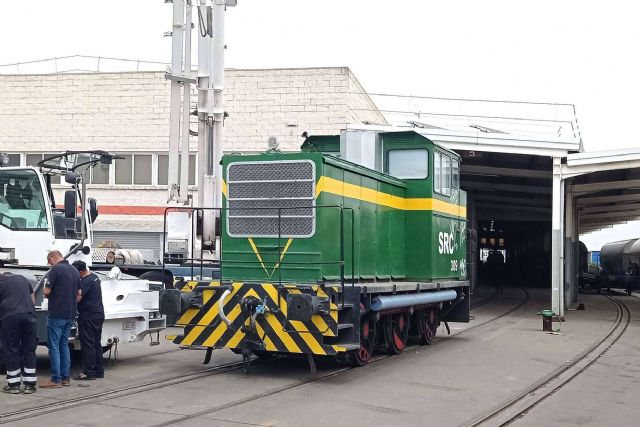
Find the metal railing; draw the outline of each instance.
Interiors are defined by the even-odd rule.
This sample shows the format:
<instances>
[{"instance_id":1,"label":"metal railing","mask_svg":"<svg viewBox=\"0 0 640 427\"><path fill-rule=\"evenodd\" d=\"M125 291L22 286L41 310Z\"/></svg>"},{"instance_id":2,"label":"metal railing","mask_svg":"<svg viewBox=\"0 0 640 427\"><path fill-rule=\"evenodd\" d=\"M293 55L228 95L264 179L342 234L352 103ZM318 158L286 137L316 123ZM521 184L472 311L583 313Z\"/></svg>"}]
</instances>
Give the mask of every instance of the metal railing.
<instances>
[{"instance_id":1,"label":"metal railing","mask_svg":"<svg viewBox=\"0 0 640 427\"><path fill-rule=\"evenodd\" d=\"M304 207L262 207L240 208L209 208L187 207L170 207L165 209L163 218L162 277L166 277L167 265L172 264L173 259L167 255L168 215L173 212L190 212L192 223L191 232L190 257L180 259L190 267L192 279L196 277L197 272L202 280L205 269L211 267L218 268L218 279L221 285L225 280L224 269L237 264L264 266L263 260L257 259L255 261L226 259L220 235L219 260L212 260L204 257L205 249L196 247L196 228L194 224L194 216L202 214L206 211L216 211L220 220L220 230L221 234L224 226L227 212L253 210L276 211L278 220L278 237L265 237L271 239L277 239L277 259L274 269L274 273L277 269L277 285L279 299L284 283L291 283L291 280L283 280L282 271L284 267L305 265L310 266L339 265L339 282L341 291L340 302L340 310L344 309L345 273L345 264L346 260L345 247L345 211L347 211L351 221L350 245L351 253L351 288L355 287L355 213L353 208L346 208L340 205L319 205ZM282 219L287 217L282 211L308 209L338 210L339 214L339 259L332 261L285 261L283 254L284 247L283 240L291 236L282 234ZM233 237L229 236L228 239L246 239L246 237ZM324 233L327 230L320 230L316 228L315 233ZM301 237L301 239L317 238L316 234L311 237ZM319 238L332 238L324 235ZM200 253L199 257L194 255ZM210 279L215 280L215 276Z\"/></svg>"},{"instance_id":2,"label":"metal railing","mask_svg":"<svg viewBox=\"0 0 640 427\"><path fill-rule=\"evenodd\" d=\"M36 60L4 64L0 64L0 74L44 74L91 73L116 72L149 71L166 71L170 64L164 62L134 59L119 58L102 56L82 55L69 55L64 56L40 59Z\"/></svg>"}]
</instances>

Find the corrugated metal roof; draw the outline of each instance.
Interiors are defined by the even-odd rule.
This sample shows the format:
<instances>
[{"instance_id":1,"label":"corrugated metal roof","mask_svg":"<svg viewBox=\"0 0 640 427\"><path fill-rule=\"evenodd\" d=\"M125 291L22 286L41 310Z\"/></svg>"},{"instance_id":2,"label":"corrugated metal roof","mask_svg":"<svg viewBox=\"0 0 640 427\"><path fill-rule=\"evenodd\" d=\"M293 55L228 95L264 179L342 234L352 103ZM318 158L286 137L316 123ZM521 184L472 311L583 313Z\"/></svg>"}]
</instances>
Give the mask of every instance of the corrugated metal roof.
<instances>
[{"instance_id":1,"label":"corrugated metal roof","mask_svg":"<svg viewBox=\"0 0 640 427\"><path fill-rule=\"evenodd\" d=\"M567 166L591 165L595 165L607 163L621 162L636 161L640 160L640 148L634 148L630 149L606 150L598 151L567 154Z\"/></svg>"},{"instance_id":2,"label":"corrugated metal roof","mask_svg":"<svg viewBox=\"0 0 640 427\"><path fill-rule=\"evenodd\" d=\"M353 124L347 126L347 131L353 131L372 130L384 132L391 132L414 131L447 148L457 150L469 150L517 154L524 154L557 157L565 157L568 153L580 151L581 147L580 139L569 136L549 136L520 133L494 133L484 132L474 128L462 129L442 129L390 126Z\"/></svg>"}]
</instances>

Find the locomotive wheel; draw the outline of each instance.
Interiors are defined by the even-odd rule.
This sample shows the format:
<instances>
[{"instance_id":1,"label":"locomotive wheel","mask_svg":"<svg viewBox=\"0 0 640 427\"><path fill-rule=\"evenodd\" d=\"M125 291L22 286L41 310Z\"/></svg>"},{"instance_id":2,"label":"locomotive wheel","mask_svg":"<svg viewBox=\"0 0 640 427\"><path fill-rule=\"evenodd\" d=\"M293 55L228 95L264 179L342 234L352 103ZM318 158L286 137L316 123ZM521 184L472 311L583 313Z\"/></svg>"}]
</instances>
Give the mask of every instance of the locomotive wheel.
<instances>
[{"instance_id":1,"label":"locomotive wheel","mask_svg":"<svg viewBox=\"0 0 640 427\"><path fill-rule=\"evenodd\" d=\"M439 324L437 316L438 312L437 308L428 308L426 309L418 310L414 312L411 322L411 327L409 333L409 338L411 342L422 345L429 344L432 342L436 334L438 325Z\"/></svg>"},{"instance_id":2,"label":"locomotive wheel","mask_svg":"<svg viewBox=\"0 0 640 427\"><path fill-rule=\"evenodd\" d=\"M370 315L366 315L361 318L360 333L360 348L351 353L350 356L351 362L356 366L363 366L369 363L373 354L376 337L377 322L374 316Z\"/></svg>"},{"instance_id":3,"label":"locomotive wheel","mask_svg":"<svg viewBox=\"0 0 640 427\"><path fill-rule=\"evenodd\" d=\"M420 329L421 337L421 344L431 344L436 335L439 324L438 317L438 308L431 308L424 311L422 321L419 325Z\"/></svg>"},{"instance_id":4,"label":"locomotive wheel","mask_svg":"<svg viewBox=\"0 0 640 427\"><path fill-rule=\"evenodd\" d=\"M383 317L383 324L385 336L386 349L389 354L400 354L405 348L408 340L409 324L409 313L397 313L395 314L387 315Z\"/></svg>"}]
</instances>

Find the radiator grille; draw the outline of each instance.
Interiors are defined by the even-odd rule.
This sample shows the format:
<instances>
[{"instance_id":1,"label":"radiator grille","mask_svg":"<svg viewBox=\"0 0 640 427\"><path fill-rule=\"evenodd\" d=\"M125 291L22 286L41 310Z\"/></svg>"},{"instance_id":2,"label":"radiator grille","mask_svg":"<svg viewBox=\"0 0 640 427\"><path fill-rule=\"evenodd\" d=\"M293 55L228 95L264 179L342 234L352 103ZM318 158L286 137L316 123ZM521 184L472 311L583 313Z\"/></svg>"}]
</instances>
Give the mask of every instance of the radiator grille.
<instances>
[{"instance_id":1,"label":"radiator grille","mask_svg":"<svg viewBox=\"0 0 640 427\"><path fill-rule=\"evenodd\" d=\"M301 161L285 161L233 163L228 166L228 200L227 226L228 234L233 237L311 237L315 231L315 167L312 161L305 160Z\"/></svg>"}]
</instances>

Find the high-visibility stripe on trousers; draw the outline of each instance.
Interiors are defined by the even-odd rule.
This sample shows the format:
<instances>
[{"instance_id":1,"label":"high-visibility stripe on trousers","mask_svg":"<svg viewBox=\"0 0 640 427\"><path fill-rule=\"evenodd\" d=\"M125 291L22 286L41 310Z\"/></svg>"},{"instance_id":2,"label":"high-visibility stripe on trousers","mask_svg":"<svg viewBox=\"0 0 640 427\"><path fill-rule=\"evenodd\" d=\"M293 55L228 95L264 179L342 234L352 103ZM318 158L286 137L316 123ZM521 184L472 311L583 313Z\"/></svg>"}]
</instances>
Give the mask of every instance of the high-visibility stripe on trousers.
<instances>
[{"instance_id":1,"label":"high-visibility stripe on trousers","mask_svg":"<svg viewBox=\"0 0 640 427\"><path fill-rule=\"evenodd\" d=\"M29 313L13 315L5 318L0 323L2 331L2 340L7 372L7 383L10 385L18 385L22 382L26 385L35 385L37 381L36 370L36 357L35 353L36 345L36 319L35 315Z\"/></svg>"}]
</instances>

